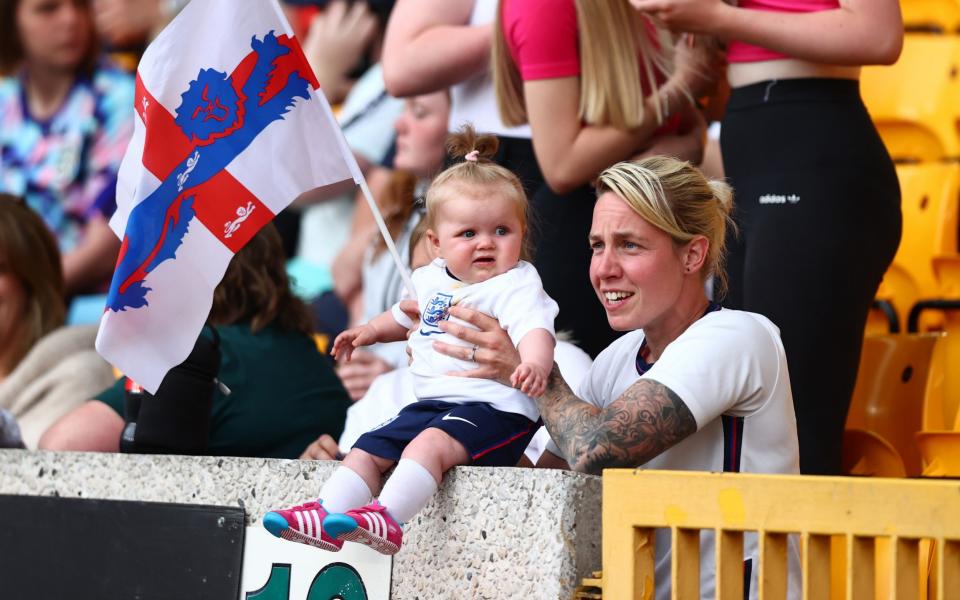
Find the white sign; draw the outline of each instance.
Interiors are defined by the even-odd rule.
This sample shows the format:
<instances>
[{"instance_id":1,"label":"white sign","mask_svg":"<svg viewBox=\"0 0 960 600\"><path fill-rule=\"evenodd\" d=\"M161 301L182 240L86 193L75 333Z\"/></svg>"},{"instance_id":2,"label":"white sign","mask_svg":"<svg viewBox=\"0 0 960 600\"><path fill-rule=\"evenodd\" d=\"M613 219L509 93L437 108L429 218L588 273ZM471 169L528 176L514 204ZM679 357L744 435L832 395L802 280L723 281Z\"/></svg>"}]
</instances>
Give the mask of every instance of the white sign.
<instances>
[{"instance_id":1,"label":"white sign","mask_svg":"<svg viewBox=\"0 0 960 600\"><path fill-rule=\"evenodd\" d=\"M360 544L346 542L341 551L334 553L276 538L259 526L246 528L240 600L389 600L390 594L392 559Z\"/></svg>"}]
</instances>

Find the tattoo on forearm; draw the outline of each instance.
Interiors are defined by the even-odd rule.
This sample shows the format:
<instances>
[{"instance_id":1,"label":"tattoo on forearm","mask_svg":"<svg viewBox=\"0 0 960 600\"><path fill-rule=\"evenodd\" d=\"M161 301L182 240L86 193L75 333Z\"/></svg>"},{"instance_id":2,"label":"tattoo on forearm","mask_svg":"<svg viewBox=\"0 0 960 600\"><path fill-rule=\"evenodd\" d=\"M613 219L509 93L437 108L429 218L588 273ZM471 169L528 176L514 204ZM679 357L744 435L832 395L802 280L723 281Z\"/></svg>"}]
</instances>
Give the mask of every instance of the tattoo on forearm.
<instances>
[{"instance_id":1,"label":"tattoo on forearm","mask_svg":"<svg viewBox=\"0 0 960 600\"><path fill-rule=\"evenodd\" d=\"M681 441L696 431L696 422L690 410L676 394L664 385L649 379L640 379L605 408L601 409L577 398L563 380L555 364L545 394L537 400L542 416L552 437L575 470L598 474L605 468L640 466Z\"/></svg>"}]
</instances>

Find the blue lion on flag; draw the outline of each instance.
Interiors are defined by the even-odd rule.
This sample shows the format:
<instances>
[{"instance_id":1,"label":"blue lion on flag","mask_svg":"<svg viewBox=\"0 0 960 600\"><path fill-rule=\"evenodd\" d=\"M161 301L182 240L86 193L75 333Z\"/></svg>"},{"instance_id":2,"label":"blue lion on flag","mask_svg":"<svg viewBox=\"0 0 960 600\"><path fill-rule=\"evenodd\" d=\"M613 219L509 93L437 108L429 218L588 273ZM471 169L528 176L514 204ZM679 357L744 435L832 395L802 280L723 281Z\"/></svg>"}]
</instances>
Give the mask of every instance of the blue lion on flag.
<instances>
[{"instance_id":1,"label":"blue lion on flag","mask_svg":"<svg viewBox=\"0 0 960 600\"><path fill-rule=\"evenodd\" d=\"M276 73L279 59L290 52L271 31L260 40L254 36L250 43L257 60L240 93L235 90L231 76L213 69L202 69L181 96L182 101L176 112L175 122L195 147L154 192L131 210L117 265L108 294L107 308L116 312L148 305L147 294L150 290L144 283L146 276L165 260L174 259L195 213L196 195L190 190L216 176L272 122L282 120L298 98L311 100L309 82L294 70L275 94L265 97Z\"/></svg>"}]
</instances>

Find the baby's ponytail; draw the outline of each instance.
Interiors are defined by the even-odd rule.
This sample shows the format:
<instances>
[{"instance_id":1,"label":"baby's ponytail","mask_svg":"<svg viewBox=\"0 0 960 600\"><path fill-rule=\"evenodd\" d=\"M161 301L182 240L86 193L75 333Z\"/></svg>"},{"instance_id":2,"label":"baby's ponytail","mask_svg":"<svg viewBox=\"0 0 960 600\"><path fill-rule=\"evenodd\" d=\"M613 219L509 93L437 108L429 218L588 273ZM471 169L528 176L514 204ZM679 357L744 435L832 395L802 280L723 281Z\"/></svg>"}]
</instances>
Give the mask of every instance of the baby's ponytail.
<instances>
[{"instance_id":1,"label":"baby's ponytail","mask_svg":"<svg viewBox=\"0 0 960 600\"><path fill-rule=\"evenodd\" d=\"M483 162L490 163L495 155L499 146L499 140L495 135L487 134L478 134L471 125L466 125L457 132L449 135L446 144L447 152L452 158L467 162Z\"/></svg>"}]
</instances>

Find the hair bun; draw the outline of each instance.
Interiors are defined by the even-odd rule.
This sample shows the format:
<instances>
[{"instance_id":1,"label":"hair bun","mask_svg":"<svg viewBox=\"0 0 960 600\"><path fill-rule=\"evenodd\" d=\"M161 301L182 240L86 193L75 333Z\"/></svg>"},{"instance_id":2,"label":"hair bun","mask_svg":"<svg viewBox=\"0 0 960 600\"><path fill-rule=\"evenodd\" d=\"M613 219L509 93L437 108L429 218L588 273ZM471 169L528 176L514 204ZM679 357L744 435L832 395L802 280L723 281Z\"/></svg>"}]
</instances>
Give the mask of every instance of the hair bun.
<instances>
[{"instance_id":1,"label":"hair bun","mask_svg":"<svg viewBox=\"0 0 960 600\"><path fill-rule=\"evenodd\" d=\"M725 215L729 215L732 211L733 207L733 190L730 185L725 182L718 180L709 180L708 183L714 195L721 207Z\"/></svg>"},{"instance_id":2,"label":"hair bun","mask_svg":"<svg viewBox=\"0 0 960 600\"><path fill-rule=\"evenodd\" d=\"M478 134L471 125L464 125L460 130L449 135L446 142L446 148L449 155L455 159L464 160L472 152L476 152L477 162L491 161L499 146L499 139L493 134Z\"/></svg>"}]
</instances>

